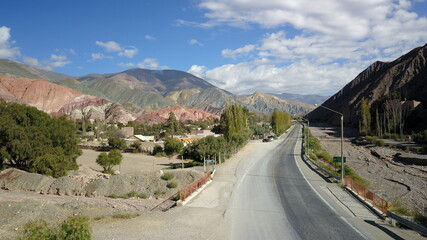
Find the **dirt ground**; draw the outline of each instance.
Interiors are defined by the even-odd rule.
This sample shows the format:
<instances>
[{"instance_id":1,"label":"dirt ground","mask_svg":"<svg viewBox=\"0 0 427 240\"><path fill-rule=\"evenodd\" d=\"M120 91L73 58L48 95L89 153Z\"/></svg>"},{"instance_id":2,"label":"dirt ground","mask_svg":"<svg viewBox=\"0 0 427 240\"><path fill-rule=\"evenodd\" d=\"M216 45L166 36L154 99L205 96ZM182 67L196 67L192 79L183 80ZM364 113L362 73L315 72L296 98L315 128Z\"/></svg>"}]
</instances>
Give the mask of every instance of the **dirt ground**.
<instances>
[{"instance_id":1,"label":"dirt ground","mask_svg":"<svg viewBox=\"0 0 427 240\"><path fill-rule=\"evenodd\" d=\"M370 189L386 200L392 203L397 200L402 202L411 210L423 211L427 206L427 166L414 165L398 161L393 156L400 151L398 150L385 147L369 146L357 146L351 142L355 135L351 129L345 129L344 148L344 155L347 159L347 164L363 178L370 182ZM322 148L334 156L340 156L340 138L338 134L340 129L335 127L327 126L310 126L311 133L321 141Z\"/></svg>"},{"instance_id":2,"label":"dirt ground","mask_svg":"<svg viewBox=\"0 0 427 240\"><path fill-rule=\"evenodd\" d=\"M115 170L117 170L123 174L132 174L145 172L156 171L163 169L173 164L181 163L184 162L180 159L161 157L156 157L145 154L139 153L122 153L123 157L122 164L113 168ZM92 150L83 149L83 154L77 159L77 163L80 167L80 172L82 169L89 168L98 171L102 171L102 167L101 167L96 163L96 159L100 152Z\"/></svg>"},{"instance_id":3,"label":"dirt ground","mask_svg":"<svg viewBox=\"0 0 427 240\"><path fill-rule=\"evenodd\" d=\"M159 158L143 154L123 153L122 164L113 169L120 171L119 175L110 176L101 173L102 168L96 164L95 160L99 153L92 150L83 150L83 155L77 159L79 170L69 172L68 176L56 179L36 174L32 174L12 169L4 170L0 174L0 239L13 239L27 222L39 219L44 219L50 222L59 222L73 215L82 215L87 216L93 221L101 221L108 222L120 220L120 216L151 215L158 211L173 205L174 201L166 200L181 188L189 184L203 175L200 168L169 170L165 169L171 164L182 163L180 159ZM132 197L128 199L105 197L113 195L125 195L132 191L145 194L147 198ZM161 179L160 176L166 172L174 173L174 178L168 181ZM167 183L172 181L178 184L178 188L167 188Z\"/></svg>"}]
</instances>

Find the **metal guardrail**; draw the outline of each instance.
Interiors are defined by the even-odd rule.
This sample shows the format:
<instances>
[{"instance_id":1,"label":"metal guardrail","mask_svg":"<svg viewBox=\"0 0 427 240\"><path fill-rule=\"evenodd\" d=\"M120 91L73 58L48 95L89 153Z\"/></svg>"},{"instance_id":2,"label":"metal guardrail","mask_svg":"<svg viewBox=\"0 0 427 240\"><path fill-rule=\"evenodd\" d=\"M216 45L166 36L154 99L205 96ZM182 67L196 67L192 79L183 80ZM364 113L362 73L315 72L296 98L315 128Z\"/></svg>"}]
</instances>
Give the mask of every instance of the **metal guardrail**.
<instances>
[{"instance_id":1,"label":"metal guardrail","mask_svg":"<svg viewBox=\"0 0 427 240\"><path fill-rule=\"evenodd\" d=\"M338 176L330 172L316 163L308 156L304 153L304 155L303 155L305 159L309 161L314 165L320 170L331 177L336 178L334 179L340 180L340 176Z\"/></svg>"},{"instance_id":2,"label":"metal guardrail","mask_svg":"<svg viewBox=\"0 0 427 240\"><path fill-rule=\"evenodd\" d=\"M427 228L424 227L418 224L400 216L392 212L388 211L387 212L387 216L408 227L416 231L422 235L425 236L427 236Z\"/></svg>"},{"instance_id":3,"label":"metal guardrail","mask_svg":"<svg viewBox=\"0 0 427 240\"><path fill-rule=\"evenodd\" d=\"M194 192L198 190L201 187L207 182L212 179L211 174L213 173L209 172L203 176L192 183L190 184L186 187L178 191L179 198L183 201Z\"/></svg>"},{"instance_id":4,"label":"metal guardrail","mask_svg":"<svg viewBox=\"0 0 427 240\"><path fill-rule=\"evenodd\" d=\"M381 198L377 195L365 187L362 186L357 183L352 179L346 176L345 177L345 185L352 190L366 202L369 202L374 207L378 209L385 215L387 212L388 202Z\"/></svg>"}]
</instances>

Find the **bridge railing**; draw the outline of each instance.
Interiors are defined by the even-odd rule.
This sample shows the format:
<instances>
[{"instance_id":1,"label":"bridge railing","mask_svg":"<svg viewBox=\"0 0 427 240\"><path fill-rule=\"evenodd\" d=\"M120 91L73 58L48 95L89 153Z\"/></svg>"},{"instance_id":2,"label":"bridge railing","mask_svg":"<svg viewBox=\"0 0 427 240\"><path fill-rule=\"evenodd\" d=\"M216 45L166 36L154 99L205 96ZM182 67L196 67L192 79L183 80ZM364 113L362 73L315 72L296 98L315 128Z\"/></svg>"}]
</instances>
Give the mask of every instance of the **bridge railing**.
<instances>
[{"instance_id":1,"label":"bridge railing","mask_svg":"<svg viewBox=\"0 0 427 240\"><path fill-rule=\"evenodd\" d=\"M190 184L186 187L178 191L178 193L180 200L184 201L186 198L196 191L206 183L212 179L211 172L208 172L203 176L192 183Z\"/></svg>"},{"instance_id":2,"label":"bridge railing","mask_svg":"<svg viewBox=\"0 0 427 240\"><path fill-rule=\"evenodd\" d=\"M384 214L386 215L387 213L388 202L381 198L379 196L372 192L368 189L360 185L352 179L346 176L345 177L345 182L346 186L355 192L362 198L373 206L378 209Z\"/></svg>"}]
</instances>

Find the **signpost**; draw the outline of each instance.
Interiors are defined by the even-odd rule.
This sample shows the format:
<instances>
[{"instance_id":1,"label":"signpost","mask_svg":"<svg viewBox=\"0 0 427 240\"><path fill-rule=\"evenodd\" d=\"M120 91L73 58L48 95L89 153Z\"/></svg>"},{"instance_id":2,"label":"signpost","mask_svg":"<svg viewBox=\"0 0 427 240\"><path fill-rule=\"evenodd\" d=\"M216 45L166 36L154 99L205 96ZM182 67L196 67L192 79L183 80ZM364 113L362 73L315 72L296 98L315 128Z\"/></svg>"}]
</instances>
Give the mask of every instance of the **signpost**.
<instances>
[{"instance_id":1,"label":"signpost","mask_svg":"<svg viewBox=\"0 0 427 240\"><path fill-rule=\"evenodd\" d=\"M346 162L346 157L343 157L343 161L342 161L340 156L334 156L333 158L333 162L341 162L339 163L344 162Z\"/></svg>"}]
</instances>

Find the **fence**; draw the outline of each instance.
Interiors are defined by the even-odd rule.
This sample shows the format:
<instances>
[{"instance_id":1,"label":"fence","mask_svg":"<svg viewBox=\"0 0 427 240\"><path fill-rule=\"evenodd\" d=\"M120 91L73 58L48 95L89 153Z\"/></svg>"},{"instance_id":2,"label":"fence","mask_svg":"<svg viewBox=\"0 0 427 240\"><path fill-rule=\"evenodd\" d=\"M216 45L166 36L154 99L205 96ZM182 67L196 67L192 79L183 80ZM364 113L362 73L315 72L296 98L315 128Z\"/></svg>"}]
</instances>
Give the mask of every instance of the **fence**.
<instances>
[{"instance_id":1,"label":"fence","mask_svg":"<svg viewBox=\"0 0 427 240\"><path fill-rule=\"evenodd\" d=\"M178 193L180 200L184 201L186 198L196 191L213 177L211 177L211 172L208 172L203 176L179 191Z\"/></svg>"},{"instance_id":2,"label":"fence","mask_svg":"<svg viewBox=\"0 0 427 240\"><path fill-rule=\"evenodd\" d=\"M374 193L370 191L366 188L358 184L352 179L346 176L345 177L345 183L347 187L348 187L354 191L361 197L366 201L367 201L372 204L375 208L379 209L383 214L387 214L387 212L388 202L379 197Z\"/></svg>"}]
</instances>

